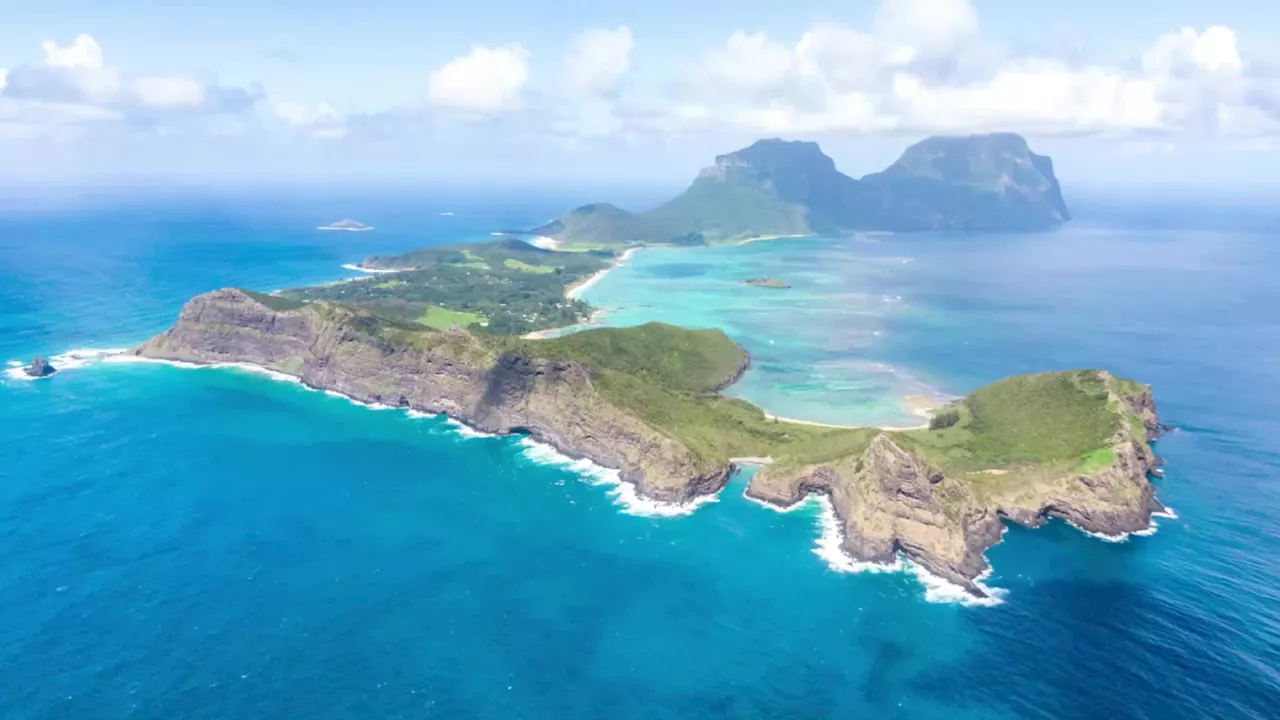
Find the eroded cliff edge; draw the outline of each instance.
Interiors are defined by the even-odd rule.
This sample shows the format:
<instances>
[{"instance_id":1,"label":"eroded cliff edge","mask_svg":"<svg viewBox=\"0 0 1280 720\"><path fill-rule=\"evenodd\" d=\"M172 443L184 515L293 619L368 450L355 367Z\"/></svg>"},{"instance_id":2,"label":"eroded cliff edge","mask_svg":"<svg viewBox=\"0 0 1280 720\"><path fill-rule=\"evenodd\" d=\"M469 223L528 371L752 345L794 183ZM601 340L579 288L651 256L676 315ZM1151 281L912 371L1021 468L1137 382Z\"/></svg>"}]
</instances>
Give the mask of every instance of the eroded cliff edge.
<instances>
[{"instance_id":1,"label":"eroded cliff edge","mask_svg":"<svg viewBox=\"0 0 1280 720\"><path fill-rule=\"evenodd\" d=\"M768 456L774 461L754 475L747 493L766 502L790 506L813 492L828 494L842 526L844 549L858 560L888 562L900 553L940 576L982 595L976 580L989 568L982 552L1000 539L1003 520L1034 526L1059 516L1090 532L1117 534L1148 528L1152 513L1161 509L1147 476L1157 461L1148 443L1161 429L1149 388L1096 370L1015 377L981 389L952 408L951 421L932 430L892 431L809 427L768 419L758 407L717 394L748 367L748 355L720 331L695 331L658 324L625 329L597 329L550 340L532 341L455 329L440 332L361 309L323 302L302 302L238 290L220 290L190 300L174 327L132 351L143 357L199 363L247 363L294 376L306 384L359 399L447 415L489 433L527 433L566 454L616 469L645 496L676 504L719 491L728 480L733 457Z\"/></svg>"}]
</instances>

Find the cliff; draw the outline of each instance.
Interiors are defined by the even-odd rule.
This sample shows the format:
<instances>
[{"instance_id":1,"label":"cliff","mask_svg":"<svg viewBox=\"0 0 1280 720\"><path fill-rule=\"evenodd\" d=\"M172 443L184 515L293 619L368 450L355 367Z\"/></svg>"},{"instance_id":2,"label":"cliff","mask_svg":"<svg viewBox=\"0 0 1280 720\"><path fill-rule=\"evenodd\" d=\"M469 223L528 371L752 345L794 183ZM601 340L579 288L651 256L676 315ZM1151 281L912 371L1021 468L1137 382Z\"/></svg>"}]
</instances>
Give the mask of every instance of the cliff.
<instances>
[{"instance_id":1,"label":"cliff","mask_svg":"<svg viewBox=\"0 0 1280 720\"><path fill-rule=\"evenodd\" d=\"M173 328L133 351L144 357L200 363L249 363L297 377L304 383L358 399L444 414L490 433L526 433L566 454L616 469L645 496L678 504L723 488L735 457L771 457L774 463L755 474L747 493L762 500L788 506L816 491L830 496L842 526L845 551L863 561L888 561L899 553L980 595L976 581L988 567L982 552L1000 539L1002 520L1034 526L1056 516L1094 533L1116 534L1145 529L1160 505L1146 476L1157 461L1147 443L1161 430L1149 388L1096 370L1019 376L982 388L952 408L959 419L945 430L894 431L813 427L769 420L759 408L717 394L750 366L747 354L718 330L697 331L653 323L635 328L592 330L538 342L456 329L432 330L360 309L323 302L306 302L237 290L221 290L190 300Z\"/></svg>"}]
</instances>

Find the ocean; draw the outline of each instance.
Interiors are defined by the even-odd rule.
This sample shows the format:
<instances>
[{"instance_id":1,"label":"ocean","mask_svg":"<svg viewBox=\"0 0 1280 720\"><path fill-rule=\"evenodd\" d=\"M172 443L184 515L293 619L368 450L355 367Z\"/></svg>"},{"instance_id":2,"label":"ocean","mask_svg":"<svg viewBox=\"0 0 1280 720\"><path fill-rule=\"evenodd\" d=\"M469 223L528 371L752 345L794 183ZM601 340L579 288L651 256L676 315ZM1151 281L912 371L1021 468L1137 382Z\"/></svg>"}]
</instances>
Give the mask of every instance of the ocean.
<instances>
[{"instance_id":1,"label":"ocean","mask_svg":"<svg viewBox=\"0 0 1280 720\"><path fill-rule=\"evenodd\" d=\"M1168 462L1158 495L1178 513L1147 536L1106 543L1056 521L1036 531L1013 527L989 554L1000 602L980 606L910 568L871 570L841 557L819 502L781 513L743 498L744 476L692 512L669 513L635 498L611 473L521 439L483 436L443 419L369 408L254 372L105 361L94 350L128 347L169 326L188 296L230 284L264 291L350 276L341 266L373 253L487 238L494 229L536 225L583 197L424 198L414 194L160 195L124 192L57 203L12 204L0 210L0 362L10 362L0 395L0 717L7 719L350 718L1275 718L1280 710L1280 439L1280 212L1265 207L1143 201L1076 203L1077 221L1056 233L791 239L727 248L642 250L585 293L618 326L651 320L725 329L754 354L754 369L730 391L780 415L822 422L915 423L903 395L955 396L1010 373L1097 366L1152 384L1164 419L1175 427L1155 448ZM38 382L13 378L13 366L42 353L67 369ZM313 230L344 216L376 227L365 234ZM749 287L742 279L773 276L791 289Z\"/></svg>"}]
</instances>

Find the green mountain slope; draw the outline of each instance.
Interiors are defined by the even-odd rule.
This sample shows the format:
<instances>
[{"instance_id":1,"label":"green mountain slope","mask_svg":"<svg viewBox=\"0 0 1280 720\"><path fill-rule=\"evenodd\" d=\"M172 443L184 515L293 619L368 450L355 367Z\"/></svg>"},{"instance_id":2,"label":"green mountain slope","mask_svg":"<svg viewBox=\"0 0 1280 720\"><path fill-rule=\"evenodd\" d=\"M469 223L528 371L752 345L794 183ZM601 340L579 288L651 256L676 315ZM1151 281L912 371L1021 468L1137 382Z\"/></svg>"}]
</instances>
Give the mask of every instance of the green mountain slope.
<instances>
[{"instance_id":1,"label":"green mountain slope","mask_svg":"<svg viewBox=\"0 0 1280 720\"><path fill-rule=\"evenodd\" d=\"M724 242L755 236L820 234L835 235L864 230L912 231L938 229L1024 230L1050 228L1070 219L1050 158L1032 153L1024 139L1013 133L932 138L909 147L896 163L885 170L858 180L841 173L816 143L770 139L716 158L682 194L645 213L631 213L606 203L583 206L532 232L557 238L570 248L605 247L655 243L694 244Z\"/></svg>"}]
</instances>

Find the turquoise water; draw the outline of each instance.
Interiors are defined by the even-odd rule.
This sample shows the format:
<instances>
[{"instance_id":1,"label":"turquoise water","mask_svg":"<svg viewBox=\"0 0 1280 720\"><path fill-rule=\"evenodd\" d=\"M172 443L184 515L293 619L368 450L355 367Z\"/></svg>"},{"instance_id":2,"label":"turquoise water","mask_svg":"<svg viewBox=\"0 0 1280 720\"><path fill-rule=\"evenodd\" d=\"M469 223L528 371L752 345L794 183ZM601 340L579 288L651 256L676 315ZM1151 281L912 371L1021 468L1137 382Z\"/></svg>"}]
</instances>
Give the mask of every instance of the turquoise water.
<instances>
[{"instance_id":1,"label":"turquoise water","mask_svg":"<svg viewBox=\"0 0 1280 720\"><path fill-rule=\"evenodd\" d=\"M1079 207L1080 222L1052 236L914 237L760 243L730 250L643 251L587 293L619 323L652 318L723 326L756 354L757 366L734 391L780 413L831 420L910 421L898 397L918 391L957 394L1008 372L1096 364L1154 383L1164 416L1178 428L1157 449L1169 461L1160 496L1179 513L1153 536L1106 544L1056 522L1036 532L1013 528L990 554L1003 604L965 607L910 573L846 573L823 548L819 507L782 514L743 500L741 476L717 500L681 517L649 518L599 471L573 465L519 439L474 437L442 420L368 408L243 371L96 362L37 383L7 379L0 386L0 667L0 718L687 718L1134 718L1273 718L1280 686L1280 484L1280 355L1275 218L1256 211ZM485 236L489 228L542 221L566 201L335 198L126 201L0 216L0 361L83 348L127 346L165 327L187 296L228 283L263 289L341 277L340 265L370 253ZM379 228L374 233L313 233L313 226L348 215ZM736 279L775 274L796 286L779 292L739 285Z\"/></svg>"}]
</instances>

